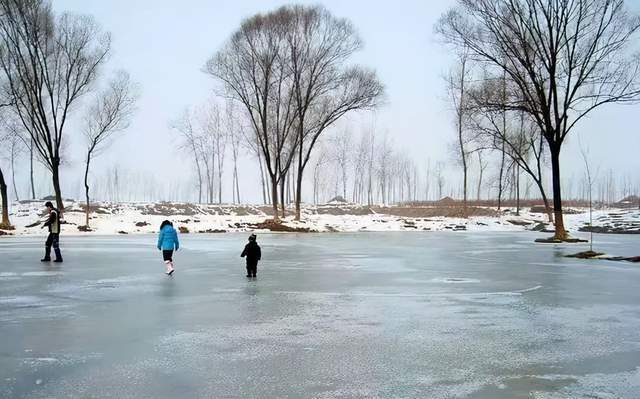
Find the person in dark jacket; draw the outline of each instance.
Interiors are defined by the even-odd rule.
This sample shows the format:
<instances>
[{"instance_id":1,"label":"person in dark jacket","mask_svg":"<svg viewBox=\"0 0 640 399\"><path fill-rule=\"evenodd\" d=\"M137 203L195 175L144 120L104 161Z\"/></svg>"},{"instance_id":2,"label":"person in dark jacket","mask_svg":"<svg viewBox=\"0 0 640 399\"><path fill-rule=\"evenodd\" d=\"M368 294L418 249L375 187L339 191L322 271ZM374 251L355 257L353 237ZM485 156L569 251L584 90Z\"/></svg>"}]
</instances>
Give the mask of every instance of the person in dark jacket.
<instances>
[{"instance_id":1,"label":"person in dark jacket","mask_svg":"<svg viewBox=\"0 0 640 399\"><path fill-rule=\"evenodd\" d=\"M245 247L240 257L245 257L246 261L247 277L256 277L258 263L261 259L261 249L257 242L257 238L255 234L251 234L249 238L249 243Z\"/></svg>"},{"instance_id":2,"label":"person in dark jacket","mask_svg":"<svg viewBox=\"0 0 640 399\"><path fill-rule=\"evenodd\" d=\"M55 258L54 262L63 262L63 261L59 245L60 223L59 212L49 200L45 204L48 214L48 219L40 228L48 227L49 234L45 244L45 257L40 261L46 262L51 261L51 247L53 246L56 258Z\"/></svg>"},{"instance_id":3,"label":"person in dark jacket","mask_svg":"<svg viewBox=\"0 0 640 399\"><path fill-rule=\"evenodd\" d=\"M161 250L163 255L163 259L167 267L166 274L170 276L174 273L173 254L174 250L178 252L179 246L179 242L177 233L170 221L166 220L161 223L157 246L158 250Z\"/></svg>"}]
</instances>

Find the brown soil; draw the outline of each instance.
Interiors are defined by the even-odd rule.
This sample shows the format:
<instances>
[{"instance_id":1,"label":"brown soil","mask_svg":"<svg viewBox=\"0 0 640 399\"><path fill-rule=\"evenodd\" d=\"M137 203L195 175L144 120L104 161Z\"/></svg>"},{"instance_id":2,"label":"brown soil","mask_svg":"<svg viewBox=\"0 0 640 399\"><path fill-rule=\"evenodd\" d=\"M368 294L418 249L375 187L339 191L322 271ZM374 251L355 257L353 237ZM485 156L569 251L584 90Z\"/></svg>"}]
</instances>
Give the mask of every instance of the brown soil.
<instances>
[{"instance_id":1,"label":"brown soil","mask_svg":"<svg viewBox=\"0 0 640 399\"><path fill-rule=\"evenodd\" d=\"M561 240L562 239L557 239L554 237L550 237L548 238L544 238L536 239L535 242L538 243L587 243L588 241L589 240L585 240L576 238L568 238Z\"/></svg>"},{"instance_id":2,"label":"brown soil","mask_svg":"<svg viewBox=\"0 0 640 399\"><path fill-rule=\"evenodd\" d=\"M423 207L374 207L372 208L376 213L395 216L406 217L454 217L461 218L465 217L465 212L463 208L459 206L427 206ZM468 207L466 211L466 216L497 216L498 212L492 209L486 208Z\"/></svg>"},{"instance_id":3,"label":"brown soil","mask_svg":"<svg viewBox=\"0 0 640 399\"><path fill-rule=\"evenodd\" d=\"M276 232L293 232L306 233L313 232L311 229L307 228L298 227L294 227L288 226L272 219L268 219L263 222L252 225L253 228L262 230L264 229Z\"/></svg>"},{"instance_id":4,"label":"brown soil","mask_svg":"<svg viewBox=\"0 0 640 399\"><path fill-rule=\"evenodd\" d=\"M566 257L584 259L591 259L605 254L593 251L584 251L574 254L566 255Z\"/></svg>"}]
</instances>

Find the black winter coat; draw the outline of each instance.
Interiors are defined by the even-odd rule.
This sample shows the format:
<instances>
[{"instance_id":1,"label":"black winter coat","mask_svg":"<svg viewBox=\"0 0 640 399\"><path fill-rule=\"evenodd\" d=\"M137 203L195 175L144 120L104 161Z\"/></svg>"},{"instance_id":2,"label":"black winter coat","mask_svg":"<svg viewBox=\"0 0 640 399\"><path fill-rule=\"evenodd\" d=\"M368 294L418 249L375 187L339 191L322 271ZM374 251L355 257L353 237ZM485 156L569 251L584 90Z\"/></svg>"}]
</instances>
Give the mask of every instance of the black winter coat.
<instances>
[{"instance_id":1,"label":"black winter coat","mask_svg":"<svg viewBox=\"0 0 640 399\"><path fill-rule=\"evenodd\" d=\"M242 252L241 257L246 257L247 263L257 262L261 260L261 249L257 242L253 241L247 244Z\"/></svg>"}]
</instances>

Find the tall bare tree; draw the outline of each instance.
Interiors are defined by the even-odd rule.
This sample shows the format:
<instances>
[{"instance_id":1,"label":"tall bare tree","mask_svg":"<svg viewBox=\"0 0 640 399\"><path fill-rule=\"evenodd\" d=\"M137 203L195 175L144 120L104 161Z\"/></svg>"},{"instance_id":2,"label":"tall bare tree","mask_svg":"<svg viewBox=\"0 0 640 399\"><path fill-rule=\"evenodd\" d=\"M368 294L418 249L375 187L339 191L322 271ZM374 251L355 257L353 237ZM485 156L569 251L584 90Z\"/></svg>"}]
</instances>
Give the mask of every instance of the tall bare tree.
<instances>
[{"instance_id":1,"label":"tall bare tree","mask_svg":"<svg viewBox=\"0 0 640 399\"><path fill-rule=\"evenodd\" d=\"M2 219L0 223L0 228L8 228L11 226L9 216L9 209L8 188L6 183L1 165L0 166L0 194L2 202ZM5 130L0 130L0 145L5 146L9 145L8 142L9 140ZM0 106L0 110L2 109Z\"/></svg>"},{"instance_id":2,"label":"tall bare tree","mask_svg":"<svg viewBox=\"0 0 640 399\"><path fill-rule=\"evenodd\" d=\"M222 110L216 99L210 99L206 105L200 111L199 120L205 145L203 160L210 180L209 189L209 202L214 203L214 197L217 197L217 204L222 203L222 181L226 146L228 138L228 123L227 119L230 115L225 111Z\"/></svg>"},{"instance_id":3,"label":"tall bare tree","mask_svg":"<svg viewBox=\"0 0 640 399\"><path fill-rule=\"evenodd\" d=\"M255 136L255 140L270 179L272 206L275 220L279 220L278 209L278 187L291 164L296 144L294 126L295 118L293 106L293 93L289 70L284 52L286 30L289 25L286 9L279 9L274 12L256 15L244 20L239 28L226 43L205 65L205 71L222 82L226 93L243 106Z\"/></svg>"},{"instance_id":4,"label":"tall bare tree","mask_svg":"<svg viewBox=\"0 0 640 399\"><path fill-rule=\"evenodd\" d=\"M456 143L456 154L462 168L463 174L463 215L467 217L467 206L468 168L469 158L471 150L469 148L469 138L465 131L467 122L469 109L467 97L467 81L469 73L469 55L467 49L462 49L457 56L456 65L450 73L447 80L447 84L455 115Z\"/></svg>"},{"instance_id":5,"label":"tall bare tree","mask_svg":"<svg viewBox=\"0 0 640 399\"><path fill-rule=\"evenodd\" d=\"M529 115L522 111L506 110L502 107L485 107L485 104L502 103L506 96L505 81L501 79L497 81L486 80L469 91L470 106L472 110L470 118L472 128L475 132L481 147L499 152L501 161L498 179L498 197L501 202L504 183L505 158L507 157L532 178L538 188L542 198L549 221L553 223L553 215L549 200L544 186L545 148L545 140L537 124Z\"/></svg>"},{"instance_id":6,"label":"tall bare tree","mask_svg":"<svg viewBox=\"0 0 640 399\"><path fill-rule=\"evenodd\" d=\"M191 110L186 109L181 116L170 124L171 128L177 131L180 135L182 139L181 148L191 154L194 164L198 186L198 203L202 205L203 185L203 178L201 154L202 150L201 138L195 129Z\"/></svg>"},{"instance_id":7,"label":"tall bare tree","mask_svg":"<svg viewBox=\"0 0 640 399\"><path fill-rule=\"evenodd\" d=\"M14 110L33 140L42 159L50 170L58 208L62 211L64 206L60 186L59 168L61 161L61 149L64 142L66 122L81 97L89 91L98 74L99 68L105 61L110 48L110 35L102 32L91 16L66 14L54 15L49 2L44 0L5 0L0 3L0 69L6 76L10 93L15 102Z\"/></svg>"},{"instance_id":8,"label":"tall bare tree","mask_svg":"<svg viewBox=\"0 0 640 399\"><path fill-rule=\"evenodd\" d=\"M636 56L631 54L628 48L640 26L640 19L628 11L623 0L548 0L457 0L458 5L443 15L437 29L446 40L457 46L470 49L474 58L491 67L493 76L505 74L517 96L510 96L515 102L494 105L526 112L535 121L547 142L551 157L556 239L562 240L568 238L563 224L560 164L560 154L564 140L583 118L596 108L609 103L636 101L640 92L638 88L639 64Z\"/></svg>"},{"instance_id":9,"label":"tall bare tree","mask_svg":"<svg viewBox=\"0 0 640 399\"><path fill-rule=\"evenodd\" d=\"M353 155L352 163L354 175L353 184L352 201L356 203L362 203L364 200L364 195L367 182L367 168L370 144L369 142L371 138L368 132L363 130L361 134L359 142Z\"/></svg>"},{"instance_id":10,"label":"tall bare tree","mask_svg":"<svg viewBox=\"0 0 640 399\"><path fill-rule=\"evenodd\" d=\"M321 6L305 6L295 5L283 7L277 11L286 16L287 26L286 44L284 48L293 83L297 134L297 149L296 220L300 220L303 175L315 146L323 132L346 114L355 110L373 109L378 106L384 94L384 88L373 71L347 63L354 53L362 48L362 43L353 26L348 20L334 17L328 10Z\"/></svg>"},{"instance_id":11,"label":"tall bare tree","mask_svg":"<svg viewBox=\"0 0 640 399\"><path fill-rule=\"evenodd\" d=\"M353 150L352 145L352 133L348 126L341 130L336 131L336 135L329 140L331 147L331 158L336 164L339 177L339 181L341 184L341 194L342 198L347 199L347 190L349 170L351 166L351 154ZM336 188L335 196L339 195Z\"/></svg>"},{"instance_id":12,"label":"tall bare tree","mask_svg":"<svg viewBox=\"0 0 640 399\"><path fill-rule=\"evenodd\" d=\"M4 155L8 157L11 170L11 184L13 189L13 193L15 201L20 201L20 197L16 180L16 163L25 150L22 134L21 125L13 118L9 117L4 120L0 129L4 129L6 133L6 150Z\"/></svg>"},{"instance_id":13,"label":"tall bare tree","mask_svg":"<svg viewBox=\"0 0 640 399\"><path fill-rule=\"evenodd\" d=\"M241 203L240 194L238 169L237 165L242 141L244 137L243 127L236 113L236 109L233 101L227 100L225 105L226 119L228 141L231 147L231 152L233 165L232 186L232 197L234 203Z\"/></svg>"},{"instance_id":14,"label":"tall bare tree","mask_svg":"<svg viewBox=\"0 0 640 399\"><path fill-rule=\"evenodd\" d=\"M9 202L6 182L3 175L2 165L0 165L0 192L2 211L2 218L0 222L0 228L10 228L11 226L9 216ZM13 106L14 104L11 93L6 90L5 79L0 75L0 121L3 125L9 116L9 107ZM3 148L7 146L7 129L0 129L0 144Z\"/></svg>"},{"instance_id":15,"label":"tall bare tree","mask_svg":"<svg viewBox=\"0 0 640 399\"><path fill-rule=\"evenodd\" d=\"M86 207L85 215L86 219L85 227L89 228L90 215L89 176L91 160L97 156L104 149L104 145L117 133L127 128L134 110L137 94L128 73L120 70L109 83L107 88L99 94L95 101L89 108L85 118L85 134L87 147L84 180Z\"/></svg>"},{"instance_id":16,"label":"tall bare tree","mask_svg":"<svg viewBox=\"0 0 640 399\"><path fill-rule=\"evenodd\" d=\"M438 199L442 199L443 197L443 191L445 183L445 177L444 173L445 163L441 161L437 161L439 162L436 162L435 171L435 176L436 182L438 189Z\"/></svg>"}]
</instances>

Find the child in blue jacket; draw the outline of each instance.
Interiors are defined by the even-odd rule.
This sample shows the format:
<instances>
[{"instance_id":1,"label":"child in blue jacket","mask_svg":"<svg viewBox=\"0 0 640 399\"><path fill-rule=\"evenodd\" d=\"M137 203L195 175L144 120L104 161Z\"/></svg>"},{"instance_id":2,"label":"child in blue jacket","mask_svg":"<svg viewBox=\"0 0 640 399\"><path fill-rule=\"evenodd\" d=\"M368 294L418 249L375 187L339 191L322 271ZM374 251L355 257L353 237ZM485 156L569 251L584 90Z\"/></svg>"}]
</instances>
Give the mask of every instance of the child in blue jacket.
<instances>
[{"instance_id":1,"label":"child in blue jacket","mask_svg":"<svg viewBox=\"0 0 640 399\"><path fill-rule=\"evenodd\" d=\"M167 267L166 274L171 276L174 271L173 258L172 260L173 250L177 251L179 248L179 242L177 233L170 221L166 220L161 223L157 246L158 250L162 251L164 261Z\"/></svg>"}]
</instances>

